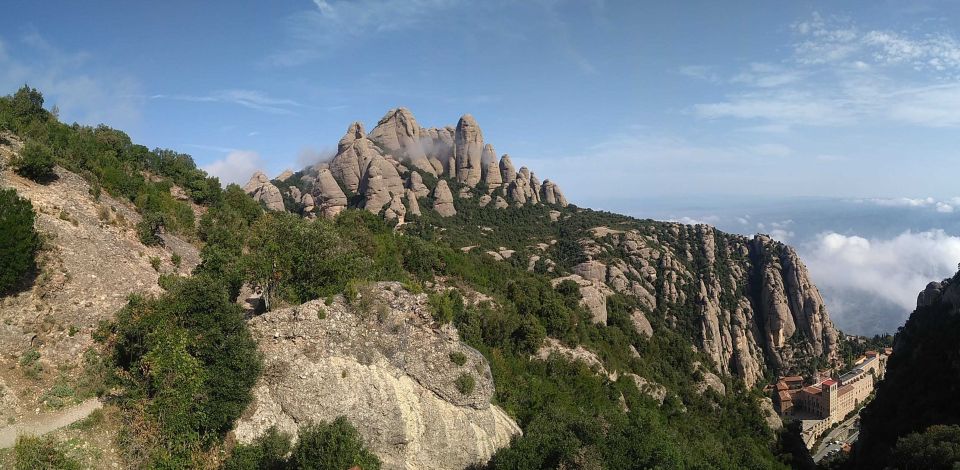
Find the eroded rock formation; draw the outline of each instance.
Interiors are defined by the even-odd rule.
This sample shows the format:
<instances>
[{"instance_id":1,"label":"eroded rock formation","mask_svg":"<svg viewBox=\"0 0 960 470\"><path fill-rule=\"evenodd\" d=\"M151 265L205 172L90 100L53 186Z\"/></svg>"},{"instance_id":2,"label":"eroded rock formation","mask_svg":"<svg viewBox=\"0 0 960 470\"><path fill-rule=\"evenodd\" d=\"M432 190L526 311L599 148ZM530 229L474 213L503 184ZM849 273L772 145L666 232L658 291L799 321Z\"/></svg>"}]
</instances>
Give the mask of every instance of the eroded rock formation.
<instances>
[{"instance_id":1,"label":"eroded rock formation","mask_svg":"<svg viewBox=\"0 0 960 470\"><path fill-rule=\"evenodd\" d=\"M507 446L520 429L500 408L489 403L495 389L488 364L481 354L459 341L456 330L449 325L439 329L433 322L426 294L411 295L398 283L378 283L360 290L364 302L347 304L341 295L328 306L321 299L294 307L270 312L250 321L251 331L264 355L265 369L254 390L255 399L234 430L239 442L249 442L272 426L294 434L300 423L332 420L344 414L357 428L370 448L388 469L457 469L486 462L497 449ZM474 389L464 394L455 383L463 374L474 377ZM462 366L451 362L451 353L461 354L467 359ZM357 305L368 305L366 312Z\"/></svg>"}]
</instances>

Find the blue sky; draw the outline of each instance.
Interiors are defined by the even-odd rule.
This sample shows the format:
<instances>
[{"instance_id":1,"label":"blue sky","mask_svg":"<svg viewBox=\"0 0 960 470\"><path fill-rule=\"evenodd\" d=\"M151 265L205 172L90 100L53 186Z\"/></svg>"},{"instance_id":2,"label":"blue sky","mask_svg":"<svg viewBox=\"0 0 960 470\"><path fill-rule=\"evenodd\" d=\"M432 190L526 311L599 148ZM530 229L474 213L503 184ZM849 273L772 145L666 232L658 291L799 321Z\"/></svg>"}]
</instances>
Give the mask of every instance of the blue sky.
<instances>
[{"instance_id":1,"label":"blue sky","mask_svg":"<svg viewBox=\"0 0 960 470\"><path fill-rule=\"evenodd\" d=\"M960 117L960 8L949 2L682 2L604 1L315 0L309 1L238 2L13 2L0 20L0 87L10 93L24 81L41 88L66 120L92 124L103 122L128 131L137 142L182 150L227 180L242 180L257 167L274 174L328 154L352 120L361 120L371 128L389 107L407 106L425 126L453 125L461 114L472 113L498 151L558 182L573 202L594 207L626 210L643 204L698 195L723 196L956 197Z\"/></svg>"}]
</instances>

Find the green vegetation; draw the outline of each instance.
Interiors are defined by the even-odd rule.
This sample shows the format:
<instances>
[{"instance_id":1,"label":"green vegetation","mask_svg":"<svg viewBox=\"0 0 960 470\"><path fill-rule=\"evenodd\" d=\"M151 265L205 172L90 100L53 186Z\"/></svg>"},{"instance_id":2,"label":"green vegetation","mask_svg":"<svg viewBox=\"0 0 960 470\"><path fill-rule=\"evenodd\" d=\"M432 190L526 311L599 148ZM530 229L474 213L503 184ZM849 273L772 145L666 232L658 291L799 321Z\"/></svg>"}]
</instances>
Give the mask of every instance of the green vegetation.
<instances>
[{"instance_id":1,"label":"green vegetation","mask_svg":"<svg viewBox=\"0 0 960 470\"><path fill-rule=\"evenodd\" d=\"M101 331L101 339L111 346L116 372L114 380L125 388L121 403L134 426L126 437L128 450L152 465L163 467L187 467L197 459L197 454L220 440L250 401L250 392L261 367L259 355L244 322L242 310L229 300L226 288L219 282L203 274L177 282L166 295L153 299L134 296L125 308L118 313L116 322Z\"/></svg>"},{"instance_id":2,"label":"green vegetation","mask_svg":"<svg viewBox=\"0 0 960 470\"><path fill-rule=\"evenodd\" d=\"M21 285L27 276L36 270L36 255L41 246L40 238L34 227L35 215L31 202L19 197L14 190L0 190L0 295L4 294Z\"/></svg>"},{"instance_id":3,"label":"green vegetation","mask_svg":"<svg viewBox=\"0 0 960 470\"><path fill-rule=\"evenodd\" d=\"M475 379L471 374L467 373L462 373L456 380L455 384L459 392L464 395L470 395L473 391L475 387Z\"/></svg>"},{"instance_id":4,"label":"green vegetation","mask_svg":"<svg viewBox=\"0 0 960 470\"><path fill-rule=\"evenodd\" d=\"M904 469L949 470L956 469L960 463L960 425L934 425L919 433L912 433L898 440L892 452L889 467L896 469Z\"/></svg>"},{"instance_id":5,"label":"green vegetation","mask_svg":"<svg viewBox=\"0 0 960 470\"><path fill-rule=\"evenodd\" d=\"M18 363L20 368L24 375L30 378L34 379L38 379L43 369L39 361L40 357L40 353L35 349L29 349L19 358Z\"/></svg>"},{"instance_id":6,"label":"green vegetation","mask_svg":"<svg viewBox=\"0 0 960 470\"><path fill-rule=\"evenodd\" d=\"M466 362L467 358L465 354L459 351L454 351L449 354L450 359L452 363L456 364L458 366L463 366Z\"/></svg>"},{"instance_id":7,"label":"green vegetation","mask_svg":"<svg viewBox=\"0 0 960 470\"><path fill-rule=\"evenodd\" d=\"M342 470L357 466L364 470L376 470L380 468L379 459L365 448L361 437L354 427L344 418L340 417L330 423L309 424L300 428L297 445L291 447L290 437L272 428L250 445L237 445L224 465L224 470L271 469L282 470L291 469Z\"/></svg>"},{"instance_id":8,"label":"green vegetation","mask_svg":"<svg viewBox=\"0 0 960 470\"><path fill-rule=\"evenodd\" d=\"M19 157L13 160L12 165L18 174L25 177L38 182L47 182L55 176L53 169L54 165L54 158L52 150L47 146L38 142L30 141L23 148L20 152Z\"/></svg>"},{"instance_id":9,"label":"green vegetation","mask_svg":"<svg viewBox=\"0 0 960 470\"><path fill-rule=\"evenodd\" d=\"M176 185L182 188L195 203L214 204L222 195L219 181L197 168L190 156L163 149L150 150L143 146L134 144L125 133L102 125L95 127L65 124L58 121L57 116L43 108L44 99L37 90L24 86L13 95L0 97L0 130L11 130L27 143L13 167L23 175L34 179L43 180L51 176L52 165L56 163L81 176L90 184L93 195L98 197L102 189L113 196L133 203L150 224L141 233L141 237L156 244L156 239L147 235L151 230L155 237L158 225L171 232L191 236L195 229L194 213L186 202L176 200L171 194L171 186Z\"/></svg>"},{"instance_id":10,"label":"green vegetation","mask_svg":"<svg viewBox=\"0 0 960 470\"><path fill-rule=\"evenodd\" d=\"M24 436L17 439L14 449L15 470L78 470L82 468L79 462L68 455L64 447L55 439L51 437L34 437Z\"/></svg>"}]
</instances>

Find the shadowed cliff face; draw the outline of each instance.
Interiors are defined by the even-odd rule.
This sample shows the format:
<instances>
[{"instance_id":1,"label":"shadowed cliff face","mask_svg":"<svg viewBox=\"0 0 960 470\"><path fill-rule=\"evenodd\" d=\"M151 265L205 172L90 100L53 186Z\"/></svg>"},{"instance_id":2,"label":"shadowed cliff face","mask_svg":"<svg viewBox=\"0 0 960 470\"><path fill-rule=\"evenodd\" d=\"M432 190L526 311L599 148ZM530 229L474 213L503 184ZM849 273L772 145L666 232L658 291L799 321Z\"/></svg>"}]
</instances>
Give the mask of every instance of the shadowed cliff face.
<instances>
[{"instance_id":1,"label":"shadowed cliff face","mask_svg":"<svg viewBox=\"0 0 960 470\"><path fill-rule=\"evenodd\" d=\"M952 278L941 282L932 282L919 295L916 309L895 337L893 352L889 359L884 380L878 383L875 399L866 406L862 413L861 435L854 449L852 468L861 469L881 468L892 463L891 452L898 440L912 433L920 433L935 425L960 423L960 403L957 399L960 388L960 348L957 343L960 338L960 272ZM897 468L922 468L896 462ZM926 457L934 457L938 453L932 450ZM928 463L927 468L949 468L936 466ZM943 448L949 448L949 444L942 441Z\"/></svg>"}]
</instances>

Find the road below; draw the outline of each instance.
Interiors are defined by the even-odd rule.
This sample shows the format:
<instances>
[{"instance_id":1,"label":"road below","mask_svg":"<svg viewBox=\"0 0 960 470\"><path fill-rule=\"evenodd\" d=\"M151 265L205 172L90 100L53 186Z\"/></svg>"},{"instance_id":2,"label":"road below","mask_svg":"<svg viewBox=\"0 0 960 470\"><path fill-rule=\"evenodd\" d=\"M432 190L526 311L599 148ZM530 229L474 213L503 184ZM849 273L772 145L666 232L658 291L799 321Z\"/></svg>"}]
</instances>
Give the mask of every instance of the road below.
<instances>
[{"instance_id":1,"label":"road below","mask_svg":"<svg viewBox=\"0 0 960 470\"><path fill-rule=\"evenodd\" d=\"M841 449L844 443L853 444L859 436L859 429L857 422L859 415L859 411L832 430L820 441L820 445L816 447L813 456L814 461L818 462L824 458L835 449ZM834 441L839 441L840 444L833 444Z\"/></svg>"}]
</instances>

